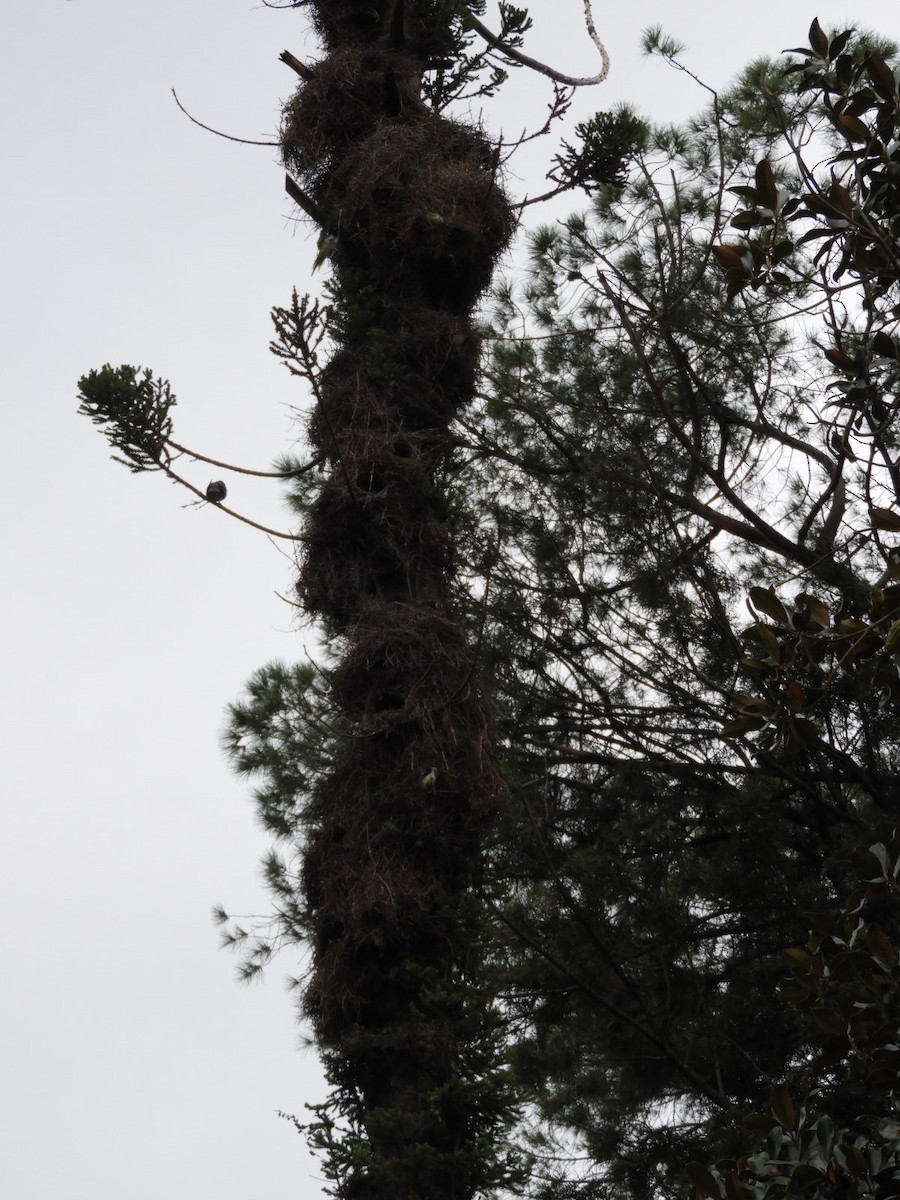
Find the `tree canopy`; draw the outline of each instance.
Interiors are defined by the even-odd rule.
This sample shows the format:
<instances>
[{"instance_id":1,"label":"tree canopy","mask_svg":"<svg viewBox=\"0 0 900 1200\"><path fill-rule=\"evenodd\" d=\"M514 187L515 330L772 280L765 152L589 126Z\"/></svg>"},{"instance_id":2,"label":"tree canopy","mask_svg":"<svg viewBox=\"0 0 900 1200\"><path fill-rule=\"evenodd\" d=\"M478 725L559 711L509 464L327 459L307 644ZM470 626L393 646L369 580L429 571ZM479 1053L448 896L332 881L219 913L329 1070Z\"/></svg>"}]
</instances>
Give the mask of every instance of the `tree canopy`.
<instances>
[{"instance_id":1,"label":"tree canopy","mask_svg":"<svg viewBox=\"0 0 900 1200\"><path fill-rule=\"evenodd\" d=\"M457 592L493 684L511 810L489 858L494 940L491 956L515 1069L539 1113L533 1186L536 1193L599 1195L681 1194L685 1164L743 1152L742 1117L783 1080L802 1090L819 1083L801 1046L805 1022L777 999L783 948L805 941L808 912L838 904L837 861L858 841L891 834L897 806L895 533L897 318L895 91L890 93L883 42L849 33L827 39L813 26L810 46L784 63L754 63L734 86L683 128L654 128L629 109L601 115L567 151L570 164L592 160L591 137L601 128L617 154L615 170L593 185L590 209L532 235L529 273L494 292L479 403L457 418L455 452L444 475L461 583ZM253 713L253 704L233 709L234 736Z\"/></svg>"},{"instance_id":2,"label":"tree canopy","mask_svg":"<svg viewBox=\"0 0 900 1200\"><path fill-rule=\"evenodd\" d=\"M330 638L321 668L269 664L231 708L225 744L237 770L255 779L259 817L280 844L265 866L275 902L271 922L250 931L221 918L250 978L286 943L314 948L303 999L336 1090L311 1125L338 1195L476 1195L511 1187L544 1199L817 1194L824 1178L846 1196L893 1184L896 1165L894 1011L900 672L900 339L900 96L890 43L856 31L809 30L809 43L780 60L755 63L686 124L656 127L629 107L596 114L557 155L550 183L589 194L587 208L529 235L530 264L473 314L515 221L486 136L443 115L453 99L502 84L499 66L471 50L479 5L434 5L405 25L403 5L309 5L327 56L302 76L282 133L291 194L320 225L333 272L327 306L299 296L275 312L274 351L316 396L305 457L279 463L304 524L299 597ZM170 392L150 375L127 368L81 380L84 406L135 470L164 462ZM516 50L527 31L527 15L506 5L500 42ZM646 49L676 61L677 45L651 30ZM769 1098L777 1121L744 1119ZM847 899L847 862L865 877ZM517 1121L518 1152L502 1142ZM145 400L143 419L121 390ZM792 1103L816 1089L818 1107Z\"/></svg>"}]
</instances>

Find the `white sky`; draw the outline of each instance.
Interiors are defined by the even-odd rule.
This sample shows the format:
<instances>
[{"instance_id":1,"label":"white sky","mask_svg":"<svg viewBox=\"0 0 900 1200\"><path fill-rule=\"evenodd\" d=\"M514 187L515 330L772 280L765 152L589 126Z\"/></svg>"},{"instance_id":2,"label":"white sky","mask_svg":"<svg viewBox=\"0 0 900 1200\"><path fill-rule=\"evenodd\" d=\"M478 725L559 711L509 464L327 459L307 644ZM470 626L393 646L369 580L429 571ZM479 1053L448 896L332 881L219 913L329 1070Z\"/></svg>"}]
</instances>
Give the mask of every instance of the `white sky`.
<instances>
[{"instance_id":1,"label":"white sky","mask_svg":"<svg viewBox=\"0 0 900 1200\"><path fill-rule=\"evenodd\" d=\"M6 623L3 656L0 876L4 977L0 993L0 1192L14 1200L307 1200L322 1195L317 1166L276 1108L298 1113L321 1094L315 1057L298 1049L300 1032L281 982L296 964L275 964L262 987L239 989L209 916L215 902L236 913L266 911L256 863L268 842L255 827L246 788L231 777L217 746L225 707L254 668L274 657L302 658L307 638L291 629L291 611L275 594L291 589L292 568L264 537L208 508L181 509L190 498L155 476L132 477L110 459L106 442L75 407L77 377L107 361L149 365L176 389L175 439L212 456L263 469L292 442L291 407L304 397L267 351L270 308L307 289L315 238L293 223L275 150L236 146L196 129L175 109L170 87L199 119L238 136L271 139L295 77L276 58L286 46L302 58L316 55L303 12L274 12L240 0L3 0L0 47L4 159L0 362ZM843 27L851 5L758 0L751 6L646 0L596 8L595 21L613 62L608 84L581 95L568 123L625 99L659 119L684 117L704 100L694 84L638 53L641 30L658 22L688 45L687 63L713 85L722 86L749 58L803 43L811 18ZM575 73L594 73L596 56L582 29L580 0L533 0L529 53ZM199 487L220 474L230 482L229 502L258 520L285 527L277 486L190 465L185 470ZM513 87L484 114L492 129L517 133L528 111L542 121L548 96L544 83L517 71ZM900 38L895 0L855 0L853 22ZM546 139L519 161L513 185L535 194L556 144Z\"/></svg>"}]
</instances>

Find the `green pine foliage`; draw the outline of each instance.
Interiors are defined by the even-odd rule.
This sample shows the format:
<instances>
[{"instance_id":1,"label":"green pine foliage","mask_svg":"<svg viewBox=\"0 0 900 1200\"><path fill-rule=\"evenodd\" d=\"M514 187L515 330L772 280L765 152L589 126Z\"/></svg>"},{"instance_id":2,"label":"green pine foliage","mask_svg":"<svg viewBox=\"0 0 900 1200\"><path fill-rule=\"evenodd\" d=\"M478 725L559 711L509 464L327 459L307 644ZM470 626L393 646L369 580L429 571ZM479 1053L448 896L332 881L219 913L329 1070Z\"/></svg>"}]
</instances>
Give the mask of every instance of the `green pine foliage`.
<instances>
[{"instance_id":1,"label":"green pine foliage","mask_svg":"<svg viewBox=\"0 0 900 1200\"><path fill-rule=\"evenodd\" d=\"M500 1003L484 1046L504 1040L516 1085L530 1100L520 1127L533 1166L527 1192L544 1200L769 1194L775 1161L853 1176L855 1189L894 1167L896 1134L882 1092L870 1107L869 1133L855 1122L870 1096L846 1053L825 1065L809 1049L807 1013L825 1011L810 976L803 1003L782 988L783 948L806 943L810 913L840 913L843 859L858 842L889 845L899 800L900 464L896 426L898 373L898 94L889 45L864 35L824 34L814 22L809 44L787 61L758 63L684 126L653 128L628 109L595 117L557 157L553 183L586 190L590 205L560 225L534 231L527 275L496 289L481 331L487 348L477 402L453 410L452 447L433 478L454 569L453 604L465 616L483 677L490 679L508 808L489 845L476 943L479 977ZM318 785L348 729L313 674L272 667L232 711L227 741L240 768L258 777L261 820L289 847L300 846L321 817ZM270 870L279 918L245 959L262 966L275 937L302 938L306 919L291 858ZM345 264L335 326L349 336L371 324L373 299ZM364 1144L331 1137L332 1110L313 1127L339 1173ZM751 1151L742 1119L772 1096L780 1135L766 1117L766 1150ZM374 362L390 387L397 368L391 344L368 337ZM788 1112L784 1097L824 1087L828 1106ZM852 935L882 960L893 952L868 922ZM784 1170L797 1194L816 1194L820 1175ZM677 62L678 45L656 32L647 48ZM499 1114L499 1090L477 1102ZM865 1136L881 1143L876 1164Z\"/></svg>"},{"instance_id":2,"label":"green pine foliage","mask_svg":"<svg viewBox=\"0 0 900 1200\"><path fill-rule=\"evenodd\" d=\"M114 368L108 363L98 370L92 370L79 380L79 412L101 428L110 444L119 453L111 456L135 473L163 469L169 460L167 445L172 429L170 411L177 401L168 381L154 378L151 370L127 365Z\"/></svg>"},{"instance_id":3,"label":"green pine foliage","mask_svg":"<svg viewBox=\"0 0 900 1200\"><path fill-rule=\"evenodd\" d=\"M760 63L683 129L654 129L632 150L627 178L597 190L589 211L533 235L529 278L497 296L481 411L465 417L454 478L460 558L470 564L471 620L480 624L501 711L514 805L507 842L497 850L498 969L507 974L517 1064L549 1126L572 1139L582 1178L549 1165L542 1195L679 1195L684 1161L741 1153L740 1117L776 1079L812 1087L815 1073L797 1043L803 1023L776 1000L781 948L804 937L806 911L834 903L834 860L865 833L886 836L898 810L897 639L890 640L900 604L891 558L897 530L896 285L896 83L872 42L842 38L814 44L800 72ZM805 147L811 141L832 155L822 165Z\"/></svg>"},{"instance_id":4,"label":"green pine foliage","mask_svg":"<svg viewBox=\"0 0 900 1200\"><path fill-rule=\"evenodd\" d=\"M315 1024L335 1093L307 1125L337 1192L444 1194L449 1179L466 1196L515 1187L543 1200L625 1200L663 1196L869 1194L895 1183L894 1071L896 813L900 799L900 446L898 436L900 277L900 101L888 43L813 24L809 44L784 61L760 61L684 126L652 127L629 108L594 116L558 154L550 181L589 193L587 209L531 235L527 275L497 288L485 313L479 393L469 394L480 340L463 317L491 270L464 208L424 193L411 165L405 202L374 224L355 175L335 173L301 116L343 78L349 107L383 91L384 64L327 62L286 113L286 159L317 200L339 213L328 309L297 300L276 314L276 354L320 391L311 437L332 472L296 481L292 504L325 530L308 552L300 589L353 660L320 676L309 667L266 666L230 712L226 743L237 769L256 780L259 818L281 846L265 865L275 904L271 924L248 930L217 914L252 979L284 943L350 955L305 1009ZM346 849L354 821L364 821L384 862L452 952L416 956L393 928L370 955L362 932L384 902L322 904L330 869L362 870ZM427 6L427 101L436 113L465 89L500 83L487 58L472 57L463 6ZM433 751L446 707L476 678L491 681L497 752L460 759L456 792ZM408 884L432 840L464 838L438 805L463 804L488 757L508 796L499 821L478 824L487 847L466 846ZM365 33L386 37L387 8L313 5L318 32L332 53ZM416 692L432 725L404 745L399 728L437 641L456 675L448 696ZM383 1079L400 1059L434 1064L430 1085L408 1104ZM861 840L884 870L844 905L844 860ZM408 587L420 601L433 593L417 614L373 634L377 601ZM438 132L475 178L492 168L484 145L457 127ZM485 275L454 274L451 222ZM360 743L375 731L402 746L382 767ZM344 354L320 375L315 352L327 329ZM357 407L363 391L383 427L372 446ZM646 48L678 65L678 44L652 30ZM435 256L449 265L439 306L427 286ZM518 1096L526 1098L517 1147L502 1141ZM379 988L352 994L352 958ZM506 37L515 42L528 18L506 7ZM457 648L460 613L476 663ZM377 130L392 153L395 113ZM787 946L794 980L778 990ZM497 215L492 254L510 232ZM461 1129L461 1150L450 1150L447 1129ZM769 1099L774 1116L745 1118ZM881 1024L860 1027L858 1005ZM343 824L333 813L353 793ZM810 1013L825 1039L810 1040ZM818 1088L816 1104L791 1102Z\"/></svg>"}]
</instances>

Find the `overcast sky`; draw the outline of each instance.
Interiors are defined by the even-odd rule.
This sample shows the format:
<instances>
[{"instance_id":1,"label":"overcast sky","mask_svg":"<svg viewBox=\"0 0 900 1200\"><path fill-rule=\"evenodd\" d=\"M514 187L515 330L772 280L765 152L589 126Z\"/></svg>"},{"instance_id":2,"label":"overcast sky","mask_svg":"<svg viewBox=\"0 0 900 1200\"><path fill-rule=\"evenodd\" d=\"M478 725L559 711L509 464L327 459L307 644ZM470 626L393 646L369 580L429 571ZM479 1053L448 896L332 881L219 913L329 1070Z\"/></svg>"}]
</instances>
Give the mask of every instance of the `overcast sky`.
<instances>
[{"instance_id":1,"label":"overcast sky","mask_svg":"<svg viewBox=\"0 0 900 1200\"><path fill-rule=\"evenodd\" d=\"M4 167L0 202L2 305L0 369L5 586L0 908L4 944L0 1015L0 1192L13 1200L312 1200L323 1191L316 1165L277 1108L297 1113L322 1094L314 1055L299 1048L301 1033L282 981L297 965L276 962L262 986L240 989L209 916L216 902L237 913L266 911L257 865L267 841L255 827L245 785L232 779L218 747L224 708L254 669L271 658L302 659L309 641L278 594L291 589L292 565L271 541L208 507L182 508L190 498L158 476L129 477L90 422L76 415L76 380L104 362L141 364L170 379L178 395L175 439L214 457L263 469L292 443L304 395L267 351L270 308L309 288L315 237L293 219L275 149L234 145L201 131L176 110L170 88L200 120L240 137L271 140L296 78L277 60L282 48L309 59L317 53L302 12L275 12L245 0L3 0L0 46ZM685 117L704 101L695 84L638 53L642 29L659 22L689 46L685 62L720 88L749 58L803 43L811 18L843 27L850 7L854 22L900 38L896 0L722 5L703 0L597 5L594 19L613 61L608 83L578 97L570 122L625 99L659 119ZM525 49L564 71L594 73L597 55L583 31L581 0L532 0L536 29ZM544 82L517 72L508 93L483 111L490 130L518 133L527 113L542 121L548 97ZM287 527L276 485L225 475L235 507L266 524ZM545 140L514 165L513 189L536 193L554 146ZM188 463L188 476L201 488L218 472Z\"/></svg>"}]
</instances>

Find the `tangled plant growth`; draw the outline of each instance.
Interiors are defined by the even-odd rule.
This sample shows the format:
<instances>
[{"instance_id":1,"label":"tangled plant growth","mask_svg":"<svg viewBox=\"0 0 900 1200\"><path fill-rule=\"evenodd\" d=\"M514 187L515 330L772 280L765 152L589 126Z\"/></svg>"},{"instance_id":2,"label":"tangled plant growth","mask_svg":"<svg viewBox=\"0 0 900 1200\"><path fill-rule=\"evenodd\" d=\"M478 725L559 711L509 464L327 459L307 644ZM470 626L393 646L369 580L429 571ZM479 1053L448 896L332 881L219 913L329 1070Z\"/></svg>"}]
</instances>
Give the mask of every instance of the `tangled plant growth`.
<instances>
[{"instance_id":1,"label":"tangled plant growth","mask_svg":"<svg viewBox=\"0 0 900 1200\"><path fill-rule=\"evenodd\" d=\"M505 787L495 762L493 728L476 653L452 600L453 560L441 476L453 447L452 420L473 401L481 341L472 316L516 221L499 173L501 151L483 132L445 115L450 99L493 92L503 78L495 55L517 56L527 15L509 4L501 7L502 29L483 52L470 52L480 4L319 4L304 5L327 53L312 66L285 56L302 80L286 109L281 137L289 193L320 228L320 253L333 270L327 311L295 296L289 308L275 310L275 353L311 386L316 402L306 431L313 453L327 465L321 485L295 496L306 521L298 593L304 611L318 618L330 639L333 661L325 701L331 729L328 767L313 778L299 810L283 821L303 841L300 876L273 865L270 878L290 896L290 935L306 937L313 954L303 999L335 1091L310 1128L339 1196L469 1196L514 1180L518 1167L500 1132L512 1117L511 1094L500 1056L500 1018L482 971L484 920L480 894L485 840L504 804ZM330 353L325 363L318 356L326 320ZM236 708L235 727L256 713Z\"/></svg>"},{"instance_id":2,"label":"tangled plant growth","mask_svg":"<svg viewBox=\"0 0 900 1200\"><path fill-rule=\"evenodd\" d=\"M484 621L487 662L496 684L513 811L509 840L497 855L498 964L516 1019L516 1067L534 1088L547 1123L577 1138L584 1178L573 1180L566 1145L547 1144L545 1195L679 1195L684 1161L741 1154L740 1118L780 1079L802 1089L815 1083L807 1055L796 1049L803 1021L775 1001L781 949L804 939L804 910L824 911L838 894L834 863L862 838L887 837L895 819L900 752L890 684L897 669L893 576L896 453L892 392L871 422L858 390L849 427L833 358L871 327L871 347L896 336L897 289L882 255L839 275L845 236L870 227L868 215L837 231L806 201L776 265L787 278L733 276L766 256L766 226L741 224L749 199L761 211L773 180L783 197L826 195L840 170L859 215L869 193L855 191L865 171L889 175L898 155L869 76L893 51L878 40L858 37L843 44L872 122L866 142L824 141L824 163L803 148L839 134L831 63L810 46L807 73L759 63L685 127L655 129L635 122L621 178L595 192L589 212L534 235L530 280L500 292L480 405L459 417L461 433L451 493L473 624ZM478 545L490 532L497 541L486 602ZM894 245L893 216L887 218L871 245ZM753 605L750 628L740 615L746 598Z\"/></svg>"},{"instance_id":3,"label":"tangled plant growth","mask_svg":"<svg viewBox=\"0 0 900 1200\"><path fill-rule=\"evenodd\" d=\"M807 912L834 913L842 887L838 863L861 838L890 847L898 794L897 681L897 90L889 45L814 27L787 69L759 63L686 127L655 129L627 108L586 121L557 157L550 184L589 192L590 211L534 236L529 280L499 290L489 326L479 330L471 315L514 224L496 145L445 115L450 99L496 86L496 39L475 50L479 4L303 3L327 52L316 65L283 56L301 78L281 129L289 193L321 229L320 256L335 272L326 307L298 297L275 311L275 353L310 386L316 403L308 429L316 472L293 473L292 494L305 519L298 599L326 628L333 654L328 673L265 667L232 713L228 741L238 769L257 776L261 817L303 857L268 860L277 913L269 937L242 937L251 975L281 941L306 941L314 954L303 996L335 1090L310 1127L338 1196L469 1196L522 1180L502 1138L515 1114L503 1054L537 1115L530 1192L545 1199L684 1195L686 1160L697 1193L730 1197L794 1188L889 1186L891 1106L877 1102L868 1134L856 1123L870 1094L844 1060L822 1065L803 1044L804 1014L775 1002L782 947L804 942ZM848 908L810 949L804 1001L836 1037L841 1001L813 1000L821 954L872 951L889 976L892 930L879 910L859 934ZM766 1117L767 1146L747 1156L739 1118L772 1088L779 1133ZM791 1110L788 1099L823 1083L829 1109ZM522 38L525 15L505 7L506 42ZM887 974L870 988L874 1007L892 990ZM859 1004L871 972L841 993ZM143 436L148 464L161 460L157 438ZM884 1145L869 1161L865 1136Z\"/></svg>"},{"instance_id":4,"label":"tangled plant growth","mask_svg":"<svg viewBox=\"0 0 900 1200\"><path fill-rule=\"evenodd\" d=\"M839 910L810 915L813 928L806 947L792 947L784 952L792 975L780 985L780 998L808 1016L805 1044L812 1052L820 1086L801 1104L795 1104L788 1089L780 1084L771 1091L771 1114L750 1113L743 1122L751 1149L735 1160L721 1159L711 1169L697 1162L687 1165L694 1200L761 1200L772 1196L811 1197L834 1195L853 1200L896 1195L900 1185L900 1126L894 1095L900 1075L900 1050L896 1043L900 978L898 879L900 875L900 845L895 834L889 842L857 847L841 868L861 876L861 882L845 898ZM863 1114L849 1120L842 1116L834 1082L842 1078L849 1082Z\"/></svg>"}]
</instances>

